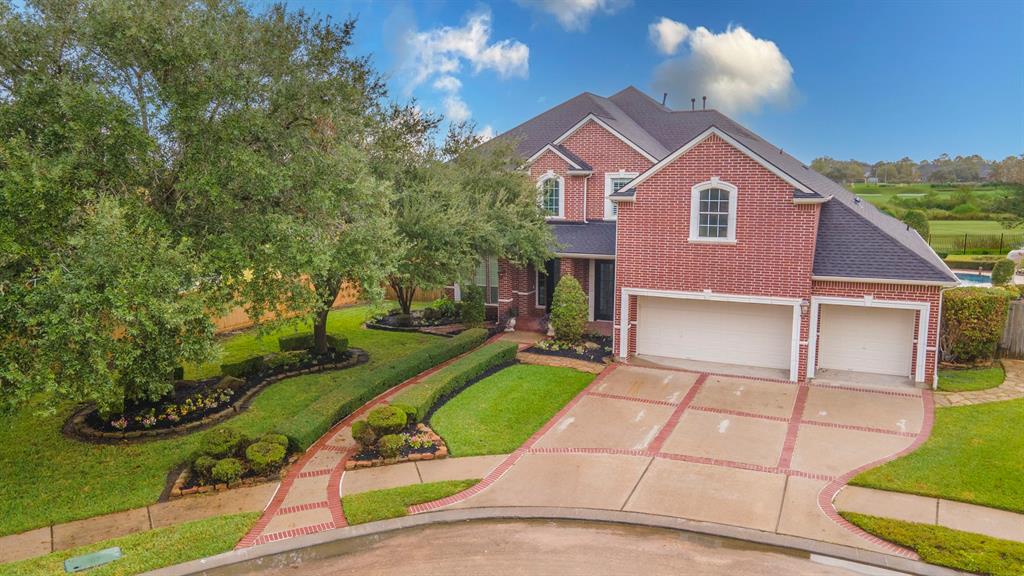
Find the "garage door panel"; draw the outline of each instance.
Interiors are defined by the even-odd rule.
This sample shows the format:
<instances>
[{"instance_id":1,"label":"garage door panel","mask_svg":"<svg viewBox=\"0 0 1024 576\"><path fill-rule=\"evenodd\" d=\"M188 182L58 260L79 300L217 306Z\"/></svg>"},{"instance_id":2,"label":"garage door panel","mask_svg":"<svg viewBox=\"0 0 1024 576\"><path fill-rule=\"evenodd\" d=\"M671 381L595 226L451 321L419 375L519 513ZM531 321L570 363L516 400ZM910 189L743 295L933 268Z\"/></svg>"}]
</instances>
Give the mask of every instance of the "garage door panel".
<instances>
[{"instance_id":1,"label":"garage door panel","mask_svg":"<svg viewBox=\"0 0 1024 576\"><path fill-rule=\"evenodd\" d=\"M904 376L911 375L916 312L912 310L888 308L835 305L821 305L819 312L819 352L818 367L823 368Z\"/></svg>"},{"instance_id":2,"label":"garage door panel","mask_svg":"<svg viewBox=\"0 0 1024 576\"><path fill-rule=\"evenodd\" d=\"M639 354L703 361L786 369L790 366L793 308L788 306L648 297L639 298L637 338L637 350Z\"/></svg>"}]
</instances>

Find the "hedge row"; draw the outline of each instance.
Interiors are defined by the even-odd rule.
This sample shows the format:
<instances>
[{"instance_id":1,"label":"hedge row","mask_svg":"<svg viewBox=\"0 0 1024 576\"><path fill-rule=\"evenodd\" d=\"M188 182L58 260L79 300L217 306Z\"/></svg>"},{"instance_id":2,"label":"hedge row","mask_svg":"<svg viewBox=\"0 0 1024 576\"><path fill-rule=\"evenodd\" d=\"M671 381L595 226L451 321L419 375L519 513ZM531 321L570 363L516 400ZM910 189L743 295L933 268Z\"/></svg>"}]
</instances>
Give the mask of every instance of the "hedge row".
<instances>
[{"instance_id":1,"label":"hedge row","mask_svg":"<svg viewBox=\"0 0 1024 576\"><path fill-rule=\"evenodd\" d=\"M940 344L944 361L966 364L990 360L994 357L1004 329L1011 295L1005 290L997 288L987 288L965 287L947 291L944 295Z\"/></svg>"},{"instance_id":2,"label":"hedge row","mask_svg":"<svg viewBox=\"0 0 1024 576\"><path fill-rule=\"evenodd\" d=\"M513 342L496 342L478 350L427 377L412 387L398 394L394 399L394 403L408 405L416 409L416 419L422 422L433 407L445 397L458 390L475 378L494 367L514 360L517 352L517 345Z\"/></svg>"},{"instance_id":3,"label":"hedge row","mask_svg":"<svg viewBox=\"0 0 1024 576\"><path fill-rule=\"evenodd\" d=\"M350 384L338 387L295 416L282 427L298 444L302 449L306 449L335 423L342 419L373 398L392 387L434 366L479 346L487 337L486 329L469 329L452 338L439 338L437 342L383 365L372 366L362 378Z\"/></svg>"}]
</instances>

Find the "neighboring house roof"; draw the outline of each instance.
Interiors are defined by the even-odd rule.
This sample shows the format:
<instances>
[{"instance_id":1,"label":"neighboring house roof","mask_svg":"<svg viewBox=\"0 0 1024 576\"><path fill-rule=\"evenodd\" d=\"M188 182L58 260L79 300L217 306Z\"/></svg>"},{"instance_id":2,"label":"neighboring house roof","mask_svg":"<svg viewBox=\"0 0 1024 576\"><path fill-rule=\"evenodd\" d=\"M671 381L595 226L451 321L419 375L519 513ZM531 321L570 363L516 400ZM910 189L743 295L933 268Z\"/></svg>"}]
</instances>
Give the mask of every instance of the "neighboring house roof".
<instances>
[{"instance_id":1,"label":"neighboring house roof","mask_svg":"<svg viewBox=\"0 0 1024 576\"><path fill-rule=\"evenodd\" d=\"M586 223L580 222L563 222L549 224L558 245L554 250L557 254L615 256L616 225L615 221L591 221Z\"/></svg>"},{"instance_id":2,"label":"neighboring house roof","mask_svg":"<svg viewBox=\"0 0 1024 576\"><path fill-rule=\"evenodd\" d=\"M588 93L581 94L500 135L498 139L516 138L518 151L528 159L546 146L555 144L590 116L597 118L658 161L713 128L724 133L803 188L793 199L834 199L823 204L819 226L813 275L824 277L908 280L927 282L957 282L956 277L920 236L904 224L862 201L844 187L832 181L716 110L679 111L668 108L631 86L607 98ZM612 198L623 199L635 195L635 187L629 186L613 194ZM865 234L874 237L880 234L867 250L861 238Z\"/></svg>"}]
</instances>

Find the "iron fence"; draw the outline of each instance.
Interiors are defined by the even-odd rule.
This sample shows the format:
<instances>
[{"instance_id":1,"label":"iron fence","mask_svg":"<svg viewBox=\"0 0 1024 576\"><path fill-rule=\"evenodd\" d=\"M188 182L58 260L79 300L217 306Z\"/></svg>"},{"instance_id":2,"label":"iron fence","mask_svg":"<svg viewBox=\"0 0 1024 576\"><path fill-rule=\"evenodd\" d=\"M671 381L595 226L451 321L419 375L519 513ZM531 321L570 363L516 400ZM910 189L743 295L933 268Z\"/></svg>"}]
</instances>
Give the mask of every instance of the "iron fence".
<instances>
[{"instance_id":1,"label":"iron fence","mask_svg":"<svg viewBox=\"0 0 1024 576\"><path fill-rule=\"evenodd\" d=\"M972 251L984 250L995 251L1001 253L1020 248L1024 245L1024 233L1013 233L987 234L937 234L929 236L928 241L931 246L936 252L950 254L966 254Z\"/></svg>"}]
</instances>

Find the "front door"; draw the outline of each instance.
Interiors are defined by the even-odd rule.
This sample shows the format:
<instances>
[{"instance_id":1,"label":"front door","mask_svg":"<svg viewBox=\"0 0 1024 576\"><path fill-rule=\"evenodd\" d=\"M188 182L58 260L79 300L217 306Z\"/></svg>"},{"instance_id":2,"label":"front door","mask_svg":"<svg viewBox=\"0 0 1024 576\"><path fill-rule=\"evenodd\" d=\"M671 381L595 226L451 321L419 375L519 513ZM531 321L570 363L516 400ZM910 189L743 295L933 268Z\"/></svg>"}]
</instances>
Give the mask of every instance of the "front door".
<instances>
[{"instance_id":1,"label":"front door","mask_svg":"<svg viewBox=\"0 0 1024 576\"><path fill-rule=\"evenodd\" d=\"M614 304L614 274L615 262L612 260L594 260L594 320L613 320Z\"/></svg>"},{"instance_id":2,"label":"front door","mask_svg":"<svg viewBox=\"0 0 1024 576\"><path fill-rule=\"evenodd\" d=\"M545 280L543 289L545 292L544 304L546 313L550 313L555 289L558 282L560 270L560 261L556 259L545 261Z\"/></svg>"}]
</instances>

